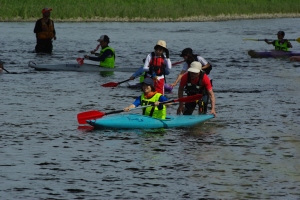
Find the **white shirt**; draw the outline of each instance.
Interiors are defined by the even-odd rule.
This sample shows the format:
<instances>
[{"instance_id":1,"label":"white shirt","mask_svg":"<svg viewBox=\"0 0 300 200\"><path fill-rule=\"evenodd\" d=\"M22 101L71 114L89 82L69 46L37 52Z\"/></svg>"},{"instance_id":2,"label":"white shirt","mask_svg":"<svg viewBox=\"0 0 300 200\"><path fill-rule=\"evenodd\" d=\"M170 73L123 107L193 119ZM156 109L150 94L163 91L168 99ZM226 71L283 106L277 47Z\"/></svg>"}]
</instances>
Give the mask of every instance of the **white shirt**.
<instances>
[{"instance_id":1,"label":"white shirt","mask_svg":"<svg viewBox=\"0 0 300 200\"><path fill-rule=\"evenodd\" d=\"M202 64L203 67L205 65L209 63L202 57L201 56L197 56L198 61ZM187 73L188 68L188 64L185 62L183 66L182 71L186 71ZM208 75L206 76L208 76L211 81L212 79L211 73Z\"/></svg>"}]
</instances>

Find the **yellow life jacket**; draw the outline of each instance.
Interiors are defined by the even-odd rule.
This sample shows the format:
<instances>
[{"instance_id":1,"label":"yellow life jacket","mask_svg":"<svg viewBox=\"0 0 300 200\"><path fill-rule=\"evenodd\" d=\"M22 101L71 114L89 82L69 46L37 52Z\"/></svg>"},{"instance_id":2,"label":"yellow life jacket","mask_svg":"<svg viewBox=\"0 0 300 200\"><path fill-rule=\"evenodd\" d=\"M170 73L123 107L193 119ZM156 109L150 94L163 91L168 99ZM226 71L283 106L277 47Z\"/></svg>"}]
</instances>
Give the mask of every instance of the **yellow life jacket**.
<instances>
[{"instance_id":1,"label":"yellow life jacket","mask_svg":"<svg viewBox=\"0 0 300 200\"><path fill-rule=\"evenodd\" d=\"M115 53L114 49L108 46L106 47L100 51L100 55L98 56L101 56L105 51L109 49L110 50L113 52L113 55L110 57L105 58L105 60L101 62L100 61L100 66L103 67L110 68L114 68L115 66Z\"/></svg>"},{"instance_id":2,"label":"yellow life jacket","mask_svg":"<svg viewBox=\"0 0 300 200\"><path fill-rule=\"evenodd\" d=\"M55 34L54 36L54 25L52 20L50 18L49 20L49 24L48 26L46 22L43 21L45 20L41 20L42 26L42 30L44 31L37 33L37 38L40 39L50 39L54 38Z\"/></svg>"},{"instance_id":3,"label":"yellow life jacket","mask_svg":"<svg viewBox=\"0 0 300 200\"><path fill-rule=\"evenodd\" d=\"M166 119L166 107L167 106L163 105L163 109L159 110L157 106L153 106L149 107L143 109L143 115L150 116L154 118L162 119ZM144 106L153 104L155 102L159 101L159 99L162 94L158 93L157 93L150 98L151 99L146 99L143 93L141 96L141 106Z\"/></svg>"},{"instance_id":4,"label":"yellow life jacket","mask_svg":"<svg viewBox=\"0 0 300 200\"><path fill-rule=\"evenodd\" d=\"M288 51L289 51L288 45L288 41L286 40L283 41L285 42L281 44L280 42L279 44L279 40L275 40L274 47L275 45L275 50Z\"/></svg>"}]
</instances>

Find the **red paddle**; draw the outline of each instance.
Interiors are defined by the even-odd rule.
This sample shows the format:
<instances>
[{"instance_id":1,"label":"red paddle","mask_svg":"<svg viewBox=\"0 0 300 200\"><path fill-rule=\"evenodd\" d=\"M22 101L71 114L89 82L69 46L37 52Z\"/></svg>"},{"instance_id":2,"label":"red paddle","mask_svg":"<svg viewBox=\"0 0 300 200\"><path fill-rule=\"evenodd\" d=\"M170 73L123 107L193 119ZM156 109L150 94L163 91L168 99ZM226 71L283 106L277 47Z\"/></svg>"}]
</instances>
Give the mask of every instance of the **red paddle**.
<instances>
[{"instance_id":1,"label":"red paddle","mask_svg":"<svg viewBox=\"0 0 300 200\"><path fill-rule=\"evenodd\" d=\"M132 79L128 79L120 82L109 82L101 85L101 86L106 87L116 87L122 83L126 82L131 80ZM171 64L173 65L171 66L177 65L181 63L185 62L184 59L183 61L179 61ZM76 58L79 59L81 58Z\"/></svg>"},{"instance_id":2,"label":"red paddle","mask_svg":"<svg viewBox=\"0 0 300 200\"><path fill-rule=\"evenodd\" d=\"M174 66L182 63L186 61L184 59L183 61L180 61L173 63L172 62L172 66Z\"/></svg>"},{"instance_id":3,"label":"red paddle","mask_svg":"<svg viewBox=\"0 0 300 200\"><path fill-rule=\"evenodd\" d=\"M131 80L132 79L127 79L127 80L119 82L109 82L101 85L101 86L106 87L116 87L120 84Z\"/></svg>"},{"instance_id":4,"label":"red paddle","mask_svg":"<svg viewBox=\"0 0 300 200\"><path fill-rule=\"evenodd\" d=\"M76 60L79 65L83 65L84 63L84 58L77 58Z\"/></svg>"},{"instance_id":5,"label":"red paddle","mask_svg":"<svg viewBox=\"0 0 300 200\"><path fill-rule=\"evenodd\" d=\"M119 110L108 112L107 113L96 110L92 110L83 112L77 114L77 119L79 124L86 124L86 120L91 120L101 118L106 115L120 113L125 111L123 110ZM178 102L192 102L201 99L202 95L200 94L196 94L198 95L189 96L163 102L161 104L173 103ZM143 106L135 108L133 109L136 109L148 107L153 105L146 105L148 106ZM132 108L131 110L133 110Z\"/></svg>"}]
</instances>

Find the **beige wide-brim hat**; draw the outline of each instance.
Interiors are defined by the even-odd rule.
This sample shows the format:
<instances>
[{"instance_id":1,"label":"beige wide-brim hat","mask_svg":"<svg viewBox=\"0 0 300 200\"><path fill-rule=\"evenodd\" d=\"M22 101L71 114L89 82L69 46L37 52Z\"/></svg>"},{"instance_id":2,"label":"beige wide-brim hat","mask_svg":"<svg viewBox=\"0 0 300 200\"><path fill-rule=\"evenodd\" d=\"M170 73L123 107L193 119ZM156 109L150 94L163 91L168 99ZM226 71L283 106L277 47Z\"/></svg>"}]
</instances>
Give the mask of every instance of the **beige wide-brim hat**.
<instances>
[{"instance_id":1,"label":"beige wide-brim hat","mask_svg":"<svg viewBox=\"0 0 300 200\"><path fill-rule=\"evenodd\" d=\"M163 40L158 40L158 41L154 48L154 50L156 46L159 46L165 48L163 49L167 49L167 45L165 41Z\"/></svg>"},{"instance_id":2,"label":"beige wide-brim hat","mask_svg":"<svg viewBox=\"0 0 300 200\"><path fill-rule=\"evenodd\" d=\"M196 61L192 62L188 70L188 72L199 73L200 72L202 68L202 64L200 62Z\"/></svg>"}]
</instances>

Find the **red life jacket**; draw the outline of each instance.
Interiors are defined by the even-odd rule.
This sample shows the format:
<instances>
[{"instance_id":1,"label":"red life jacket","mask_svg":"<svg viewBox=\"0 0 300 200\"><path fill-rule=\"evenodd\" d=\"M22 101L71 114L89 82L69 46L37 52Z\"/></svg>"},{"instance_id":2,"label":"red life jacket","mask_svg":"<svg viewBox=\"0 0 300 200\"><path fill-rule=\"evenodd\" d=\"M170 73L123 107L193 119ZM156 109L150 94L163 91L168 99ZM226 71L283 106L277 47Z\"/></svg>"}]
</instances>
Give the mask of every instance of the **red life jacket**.
<instances>
[{"instance_id":1,"label":"red life jacket","mask_svg":"<svg viewBox=\"0 0 300 200\"><path fill-rule=\"evenodd\" d=\"M157 58L156 56L155 58L155 54L153 51L151 54L152 57L151 60L149 64L149 71L148 73L152 75L153 73L153 72L158 76L165 75L165 69L166 65L164 63L164 55L161 55L163 56Z\"/></svg>"}]
</instances>

